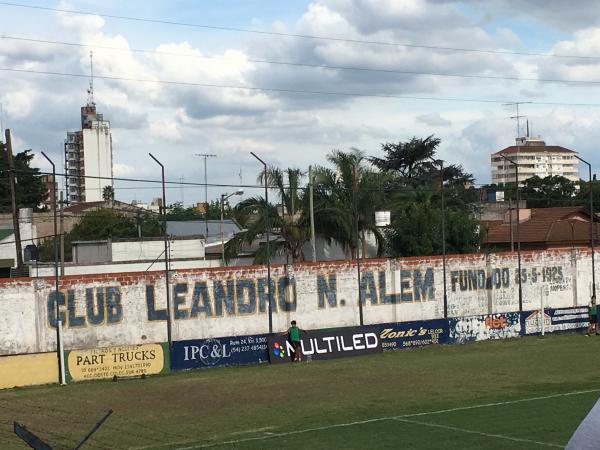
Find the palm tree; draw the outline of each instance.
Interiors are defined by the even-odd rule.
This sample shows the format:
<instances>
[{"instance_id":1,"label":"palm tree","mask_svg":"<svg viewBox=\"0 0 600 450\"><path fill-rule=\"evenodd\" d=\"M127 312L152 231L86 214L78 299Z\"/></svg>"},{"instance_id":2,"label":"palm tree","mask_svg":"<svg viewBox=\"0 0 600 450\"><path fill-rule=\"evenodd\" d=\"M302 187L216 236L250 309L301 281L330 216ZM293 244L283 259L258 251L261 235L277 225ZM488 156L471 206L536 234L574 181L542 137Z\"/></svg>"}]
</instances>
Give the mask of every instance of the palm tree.
<instances>
[{"instance_id":1,"label":"palm tree","mask_svg":"<svg viewBox=\"0 0 600 450\"><path fill-rule=\"evenodd\" d=\"M245 229L233 237L225 246L225 253L226 259L230 259L238 254L246 244L248 246L265 235L268 226L274 237L270 243L269 254L265 245L260 245L254 260L257 263L265 262L270 255L286 253L292 256L293 261L305 260L302 248L309 238L309 231L308 209L306 203L308 199L300 185L304 174L301 170L288 168L284 171L275 167L269 167L267 171L267 184L275 191L282 208L281 215L276 205L266 202L264 197L258 196L247 199L239 203L236 207L237 218L241 222ZM264 172L258 178L259 182L264 183ZM287 177L288 185L284 184Z\"/></svg>"},{"instance_id":2,"label":"palm tree","mask_svg":"<svg viewBox=\"0 0 600 450\"><path fill-rule=\"evenodd\" d=\"M327 156L327 160L334 165L334 170L324 167L317 167L315 171L315 227L318 234L329 242L336 241L355 258L358 240L362 248L362 254L365 255L367 234L371 233L377 241L378 254L382 254L385 246L383 236L380 231L375 225L375 213L385 202L385 193L383 187L386 181L386 175L375 171L366 164L367 160L362 152L353 148L351 152L333 151ZM358 221L358 237L356 230L357 219Z\"/></svg>"}]
</instances>

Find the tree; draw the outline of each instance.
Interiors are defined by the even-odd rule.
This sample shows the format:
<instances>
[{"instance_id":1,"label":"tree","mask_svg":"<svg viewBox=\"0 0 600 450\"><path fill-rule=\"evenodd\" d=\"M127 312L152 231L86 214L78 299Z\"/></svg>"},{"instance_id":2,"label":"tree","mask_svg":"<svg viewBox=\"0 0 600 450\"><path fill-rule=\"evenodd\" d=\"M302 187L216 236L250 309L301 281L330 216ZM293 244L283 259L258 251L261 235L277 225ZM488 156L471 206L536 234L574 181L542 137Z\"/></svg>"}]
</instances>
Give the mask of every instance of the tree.
<instances>
[{"instance_id":1,"label":"tree","mask_svg":"<svg viewBox=\"0 0 600 450\"><path fill-rule=\"evenodd\" d=\"M225 250L226 260L237 256L244 246L249 246L257 240L261 240L266 233L268 226L273 236L268 253L265 243L261 243L255 257L255 262L261 263L274 254L282 254L287 252L295 262L305 260L302 248L309 238L308 199L300 187L301 181L304 174L298 169L289 168L284 171L275 167L269 167L267 171L267 184L274 186L274 190L282 207L281 215L276 205L266 202L265 198L261 196L251 197L239 203L235 209L235 214L239 222L244 226L244 230L236 235L226 243ZM264 173L257 178L260 183L264 183ZM287 177L287 186L284 184Z\"/></svg>"},{"instance_id":2,"label":"tree","mask_svg":"<svg viewBox=\"0 0 600 450\"><path fill-rule=\"evenodd\" d=\"M379 210L385 202L385 186L388 180L386 175L375 171L367 165L367 161L363 153L354 148L351 152L333 151L327 156L327 160L333 165L334 169L319 167L315 168L315 226L317 234L330 243L334 241L350 252L351 256L355 258L357 247L357 240L361 243L363 256L366 252L367 234L372 234L377 242L378 254L382 254L385 246L384 238L381 232L375 225L375 211ZM358 240L356 232L356 220L358 220Z\"/></svg>"},{"instance_id":3,"label":"tree","mask_svg":"<svg viewBox=\"0 0 600 450\"><path fill-rule=\"evenodd\" d=\"M32 208L37 211L47 198L48 194L45 184L43 183L39 169L29 167L34 157L31 150L26 150L13 156L16 184L16 203L19 208ZM10 184L8 170L8 154L5 144L0 143L0 180L0 208L0 212L11 212L11 203Z\"/></svg>"},{"instance_id":4,"label":"tree","mask_svg":"<svg viewBox=\"0 0 600 450\"><path fill-rule=\"evenodd\" d=\"M102 195L103 199L103 200L107 202L114 201L115 197L115 194L113 186L109 185L107 185L103 187Z\"/></svg>"},{"instance_id":5,"label":"tree","mask_svg":"<svg viewBox=\"0 0 600 450\"><path fill-rule=\"evenodd\" d=\"M560 207L573 205L576 199L574 197L577 191L576 184L568 179L562 176L553 175L542 178L536 175L524 181L520 192L521 198L527 200L528 207L535 208Z\"/></svg>"},{"instance_id":6,"label":"tree","mask_svg":"<svg viewBox=\"0 0 600 450\"><path fill-rule=\"evenodd\" d=\"M208 203L206 212L200 212L194 206L184 207L181 202L177 202L171 205L167 208L167 220L174 221L205 220L205 215L207 220L220 220L221 210L220 203L220 199L211 201ZM225 203L224 208L224 218L230 218L233 214L233 210L228 203Z\"/></svg>"},{"instance_id":7,"label":"tree","mask_svg":"<svg viewBox=\"0 0 600 450\"><path fill-rule=\"evenodd\" d=\"M135 217L130 217L112 209L104 208L86 212L76 224L70 232L65 234L65 259L69 261L72 257L72 241L84 241L126 238L135 238L140 235L146 237L159 237L163 235L161 224L156 216L148 214L140 213ZM53 238L49 238L42 241L39 248L40 260L45 261L54 260Z\"/></svg>"}]
</instances>

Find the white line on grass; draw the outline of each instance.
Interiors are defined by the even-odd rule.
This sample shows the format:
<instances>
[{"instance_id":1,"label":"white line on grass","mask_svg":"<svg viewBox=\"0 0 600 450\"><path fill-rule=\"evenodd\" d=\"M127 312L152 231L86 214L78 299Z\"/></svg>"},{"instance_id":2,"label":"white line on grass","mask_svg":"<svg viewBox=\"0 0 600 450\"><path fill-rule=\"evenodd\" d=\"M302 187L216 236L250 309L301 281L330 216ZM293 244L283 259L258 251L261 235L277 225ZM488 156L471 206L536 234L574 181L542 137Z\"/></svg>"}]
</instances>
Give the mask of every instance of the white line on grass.
<instances>
[{"instance_id":1,"label":"white line on grass","mask_svg":"<svg viewBox=\"0 0 600 450\"><path fill-rule=\"evenodd\" d=\"M465 433L478 435L482 436L507 440L524 443L534 444L542 446L561 448L565 446L556 444L531 440L522 438L518 438L505 435L489 433L472 430L456 427L432 423L399 418L394 420L404 423L421 425L429 427L439 428L452 431L456 431Z\"/></svg>"},{"instance_id":2,"label":"white line on grass","mask_svg":"<svg viewBox=\"0 0 600 450\"><path fill-rule=\"evenodd\" d=\"M375 418L343 423L334 424L316 427L277 433L273 432L259 436L211 443L195 444L184 447L178 447L177 450L190 450L238 444L248 442L264 440L313 432L360 425L390 420L398 420L407 418L469 410L490 407L508 405L571 396L600 392L600 388L582 391L578 391L512 400L507 401L490 403L439 410ZM166 443L154 446L144 447L148 449L153 448L158 448L176 445L178 443ZM254 430L248 430L249 433Z\"/></svg>"}]
</instances>

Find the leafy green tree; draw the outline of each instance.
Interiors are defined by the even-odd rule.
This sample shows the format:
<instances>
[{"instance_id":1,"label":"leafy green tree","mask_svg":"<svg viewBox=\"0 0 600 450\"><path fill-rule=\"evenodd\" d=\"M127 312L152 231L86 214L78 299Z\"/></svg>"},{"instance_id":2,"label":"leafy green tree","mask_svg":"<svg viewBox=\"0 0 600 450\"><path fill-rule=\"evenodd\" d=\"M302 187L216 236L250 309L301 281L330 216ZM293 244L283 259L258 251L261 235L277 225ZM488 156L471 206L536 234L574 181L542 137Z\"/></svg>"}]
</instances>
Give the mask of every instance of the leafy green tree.
<instances>
[{"instance_id":1,"label":"leafy green tree","mask_svg":"<svg viewBox=\"0 0 600 450\"><path fill-rule=\"evenodd\" d=\"M144 237L158 237L163 235L161 224L156 216L147 214L139 214L135 217L131 217L112 209L105 208L90 211L84 214L69 233L65 233L65 260L72 260L72 242L79 241L101 240L127 238L137 238L140 234ZM53 238L43 239L39 247L40 260L45 261L54 260Z\"/></svg>"},{"instance_id":2,"label":"leafy green tree","mask_svg":"<svg viewBox=\"0 0 600 450\"><path fill-rule=\"evenodd\" d=\"M218 200L209 201L206 213L200 212L194 206L184 207L181 202L177 202L171 205L167 208L167 220L174 221L205 220L205 215L207 220L220 220L221 211L220 208L220 199ZM232 217L233 211L228 202L224 204L224 217L228 218Z\"/></svg>"},{"instance_id":3,"label":"leafy green tree","mask_svg":"<svg viewBox=\"0 0 600 450\"><path fill-rule=\"evenodd\" d=\"M32 208L39 211L41 205L46 199L48 195L47 189L41 178L40 169L29 167L34 157L31 150L27 150L13 155L13 160L15 172L16 186L16 201L19 208ZM11 212L11 202L10 185L8 169L8 155L5 144L0 143L0 212Z\"/></svg>"},{"instance_id":4,"label":"leafy green tree","mask_svg":"<svg viewBox=\"0 0 600 450\"><path fill-rule=\"evenodd\" d=\"M542 178L534 176L524 181L520 194L521 198L527 200L528 207L536 208L559 207L572 205L578 202L574 195L577 193L577 187L575 183L564 177L555 175Z\"/></svg>"}]
</instances>

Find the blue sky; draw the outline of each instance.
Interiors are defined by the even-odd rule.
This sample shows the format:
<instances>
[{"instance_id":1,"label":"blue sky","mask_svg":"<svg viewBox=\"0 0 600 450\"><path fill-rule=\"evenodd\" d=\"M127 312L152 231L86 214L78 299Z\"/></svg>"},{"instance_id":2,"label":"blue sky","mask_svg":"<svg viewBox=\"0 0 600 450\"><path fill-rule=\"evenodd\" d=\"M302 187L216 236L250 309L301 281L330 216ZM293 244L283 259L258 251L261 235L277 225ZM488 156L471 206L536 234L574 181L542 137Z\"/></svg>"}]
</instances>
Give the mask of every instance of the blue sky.
<instances>
[{"instance_id":1,"label":"blue sky","mask_svg":"<svg viewBox=\"0 0 600 450\"><path fill-rule=\"evenodd\" d=\"M600 137L600 107L568 105L574 103L594 103L598 93L598 84L576 85L530 81L446 77L269 65L248 61L252 59L418 72L543 79L600 81L600 59L569 59L373 45L245 33L77 15L0 5L4 36L84 44L89 48L0 39L0 68L85 74L89 71L87 54L92 47L97 75L225 85L431 98L493 100L497 103L327 96L96 80L96 102L113 126L115 175L138 178L155 178L157 169L147 155L149 150L166 162L168 179L202 182L202 163L193 153L217 153L219 157L210 161L209 182L237 185L241 169L244 183L254 183L259 169L249 153L253 150L275 165L305 168L310 164L325 164L328 151L356 147L371 155L379 154L380 143L401 141L433 134L443 139L438 154L447 161L464 165L482 183L489 183L489 154L515 142L514 110L501 105L503 101L533 101L520 111L530 119L533 130L550 144L572 148L599 166L600 158L594 148ZM579 1L577 10L558 0L549 0L542 9L535 0L464 0L316 0L312 2L250 1L169 1L142 2L40 1L25 4L114 15L279 32L481 50L553 53L600 57L600 8L595 1ZM78 128L79 108L86 100L87 79L0 71L0 102L3 106L5 126L12 128L17 149L46 150L58 161L65 131ZM118 182L117 199L151 199L159 194L148 187ZM203 201L203 189L184 189L185 203ZM102 49L97 46L154 50L164 54L149 54ZM226 187L210 189L210 197L217 198ZM174 201L181 200L180 190L173 190ZM164 51L188 56L167 56Z\"/></svg>"}]
</instances>

